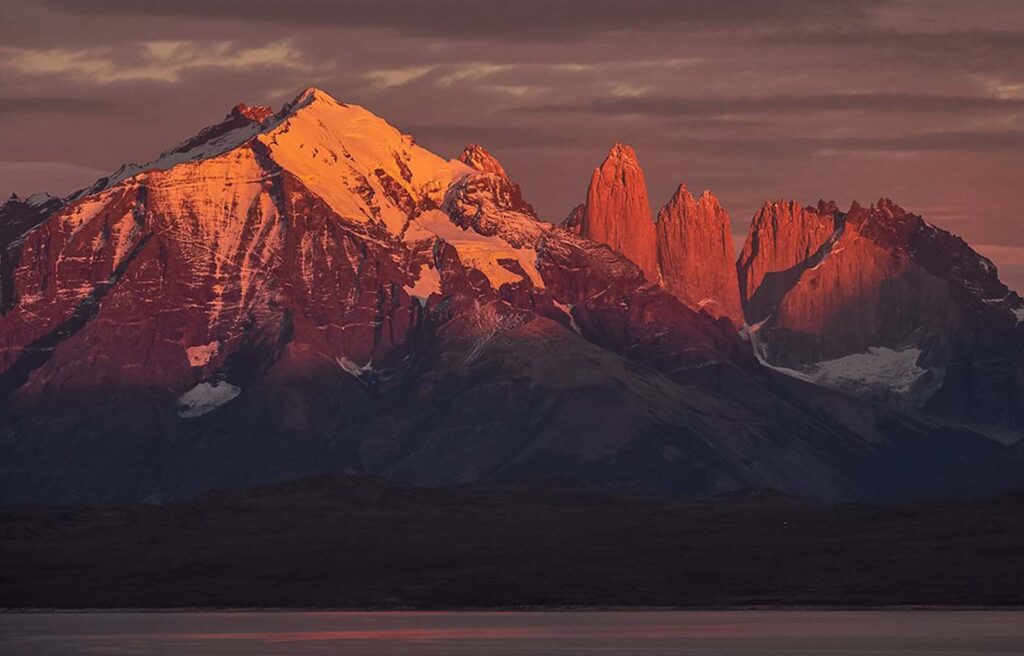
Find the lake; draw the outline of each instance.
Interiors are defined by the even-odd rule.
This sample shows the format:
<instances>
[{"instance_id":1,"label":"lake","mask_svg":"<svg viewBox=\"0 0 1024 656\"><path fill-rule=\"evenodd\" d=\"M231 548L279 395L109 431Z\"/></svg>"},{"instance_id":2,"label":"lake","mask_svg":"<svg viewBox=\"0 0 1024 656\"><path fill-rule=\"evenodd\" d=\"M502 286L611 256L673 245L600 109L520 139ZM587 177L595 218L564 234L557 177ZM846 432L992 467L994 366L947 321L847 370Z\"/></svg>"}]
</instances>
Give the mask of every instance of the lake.
<instances>
[{"instance_id":1,"label":"lake","mask_svg":"<svg viewBox=\"0 0 1024 656\"><path fill-rule=\"evenodd\" d=\"M579 655L641 654L645 656L678 655L808 656L879 655L891 656L976 655L1018 656L1024 652L1024 613L1011 611L630 611L480 612L131 612L0 613L0 654L26 656L150 654L160 656L291 656L334 655L386 656Z\"/></svg>"}]
</instances>

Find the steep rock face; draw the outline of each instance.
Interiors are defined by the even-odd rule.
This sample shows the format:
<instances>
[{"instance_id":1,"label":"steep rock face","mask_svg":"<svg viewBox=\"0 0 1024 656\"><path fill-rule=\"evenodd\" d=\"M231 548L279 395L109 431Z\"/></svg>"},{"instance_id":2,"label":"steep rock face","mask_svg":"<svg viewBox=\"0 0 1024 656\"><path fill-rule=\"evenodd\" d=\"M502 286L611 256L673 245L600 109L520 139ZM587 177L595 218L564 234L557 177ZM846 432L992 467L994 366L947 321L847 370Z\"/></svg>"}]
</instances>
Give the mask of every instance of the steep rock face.
<instances>
[{"instance_id":1,"label":"steep rock face","mask_svg":"<svg viewBox=\"0 0 1024 656\"><path fill-rule=\"evenodd\" d=\"M450 187L443 203L443 208L456 224L464 228L473 227L476 232L488 236L495 235L503 223L506 227L514 223L524 227L532 235L541 226L535 225L537 217L533 207L524 200L520 186L510 180L501 164L480 145L468 145L460 155L459 160L474 170L477 174L468 176ZM511 238L520 247L530 239L520 236ZM506 229L505 238L511 237Z\"/></svg>"},{"instance_id":2,"label":"steep rock face","mask_svg":"<svg viewBox=\"0 0 1024 656\"><path fill-rule=\"evenodd\" d=\"M803 207L794 201L765 202L754 216L737 264L739 290L747 323L754 325L764 320L804 272L818 263L842 228L841 217L834 205L820 201L816 208Z\"/></svg>"},{"instance_id":3,"label":"steep rock face","mask_svg":"<svg viewBox=\"0 0 1024 656\"><path fill-rule=\"evenodd\" d=\"M887 206L865 208L855 205L844 217L841 232L834 241L825 240L832 247L816 262L812 261L775 307L773 317L761 335L772 335L768 343L776 361L791 363L825 360L863 351L871 346L883 346L898 350L914 345L918 334L932 333L946 322L948 291L946 283L915 263L909 252L898 245L906 240L890 241L884 238L901 227L895 224L905 215L894 215Z\"/></svg>"},{"instance_id":4,"label":"steep rock face","mask_svg":"<svg viewBox=\"0 0 1024 656\"><path fill-rule=\"evenodd\" d=\"M891 393L948 417L1020 427L1019 316L1024 315L1022 300L1000 282L994 266L955 236L932 225L884 198L867 208L855 203L847 213L837 212L833 204L821 203L812 211L792 203L769 203L756 215L738 265L747 321L756 325L755 342L762 358L775 365L798 369L814 379L830 378L882 394Z\"/></svg>"},{"instance_id":5,"label":"steep rock face","mask_svg":"<svg viewBox=\"0 0 1024 656\"><path fill-rule=\"evenodd\" d=\"M495 175L501 178L508 179L508 175L502 165L482 146L478 144L468 144L457 159L480 173L491 175Z\"/></svg>"},{"instance_id":6,"label":"steep rock face","mask_svg":"<svg viewBox=\"0 0 1024 656\"><path fill-rule=\"evenodd\" d=\"M734 255L729 217L712 193L706 192L696 201L681 184L674 197L659 212L655 223L650 221L650 209L644 176L632 148L617 143L594 174L588 190L587 203L576 207L562 223L563 228L609 246L637 264L649 281L661 284L672 294L693 310L704 310L713 316L728 318L737 328L743 323L733 259Z\"/></svg>"},{"instance_id":7,"label":"steep rock face","mask_svg":"<svg viewBox=\"0 0 1024 656\"><path fill-rule=\"evenodd\" d=\"M623 144L615 144L604 161L594 172L588 190L586 206L582 220L580 234L595 241L606 244L638 265L650 281L656 283L660 282L656 241L657 237L649 202L645 179L633 149Z\"/></svg>"},{"instance_id":8,"label":"steep rock face","mask_svg":"<svg viewBox=\"0 0 1024 656\"><path fill-rule=\"evenodd\" d=\"M561 227L577 235L581 233L583 224L583 219L586 209L586 204L579 204L573 208L562 222Z\"/></svg>"},{"instance_id":9,"label":"steep rock face","mask_svg":"<svg viewBox=\"0 0 1024 656\"><path fill-rule=\"evenodd\" d=\"M696 201L684 185L680 185L670 201L659 212L657 220L657 237L659 266L666 289L690 307L703 309L716 317L727 317L737 328L743 324L730 223L728 215L711 193L707 190Z\"/></svg>"}]
</instances>

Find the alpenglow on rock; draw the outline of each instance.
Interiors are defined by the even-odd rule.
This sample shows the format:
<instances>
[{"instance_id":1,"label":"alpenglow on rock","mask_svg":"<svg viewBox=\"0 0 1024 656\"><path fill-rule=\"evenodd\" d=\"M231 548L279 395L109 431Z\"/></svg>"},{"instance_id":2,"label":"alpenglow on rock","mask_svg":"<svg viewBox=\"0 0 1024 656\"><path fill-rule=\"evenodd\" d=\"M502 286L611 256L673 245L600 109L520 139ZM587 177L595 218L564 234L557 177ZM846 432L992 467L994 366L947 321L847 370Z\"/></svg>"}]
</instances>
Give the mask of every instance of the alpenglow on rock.
<instances>
[{"instance_id":1,"label":"alpenglow on rock","mask_svg":"<svg viewBox=\"0 0 1024 656\"><path fill-rule=\"evenodd\" d=\"M754 218L737 267L746 320L756 327L753 340L760 356L770 364L790 369L808 379L842 381L837 387L873 391L879 397L892 397L961 420L1023 428L1022 369L1024 362L1024 333L1020 326L1024 303L999 280L995 266L960 239L883 198L868 207L854 203L848 212L839 212L834 203L819 202L814 209L789 201L766 203ZM878 371L891 368L891 382Z\"/></svg>"},{"instance_id":2,"label":"alpenglow on rock","mask_svg":"<svg viewBox=\"0 0 1024 656\"><path fill-rule=\"evenodd\" d=\"M682 184L654 220L651 213L645 179L633 148L616 143L595 173L588 188L587 203L576 208L562 224L567 229L609 246L640 266L649 282L661 284L672 294L695 311L703 310L715 317L727 317L738 329L743 323L739 298L729 216L710 192L706 191L696 201Z\"/></svg>"},{"instance_id":3,"label":"alpenglow on rock","mask_svg":"<svg viewBox=\"0 0 1024 656\"><path fill-rule=\"evenodd\" d=\"M277 112L247 106L144 166L130 166L63 200L38 195L0 205L0 502L82 503L168 498L326 472L356 472L428 485L544 484L625 487L696 496L763 487L827 499L887 500L943 494L971 482L961 478L1007 456L1007 449L973 429L860 401L762 367L738 331L706 313L717 290L671 294L659 281L657 232L635 157L620 146L596 180L590 219L612 222L626 218L646 227L646 263L655 277L607 245L540 220L497 160L477 145L451 160L435 155L370 111L310 88ZM686 261L663 271L708 290L718 279L687 258L707 257L718 272L726 217L709 194L694 202L681 192L665 218L666 257ZM941 275L990 298L1006 290L993 283L966 253ZM950 387L950 398L991 399L990 386L974 387L969 397ZM710 252L691 246L691 234L706 235ZM889 244L904 229L869 233Z\"/></svg>"},{"instance_id":4,"label":"alpenglow on rock","mask_svg":"<svg viewBox=\"0 0 1024 656\"><path fill-rule=\"evenodd\" d=\"M737 328L743 324L729 215L710 191L703 192L698 201L689 193L684 185L680 185L670 201L660 211L657 218L657 232L658 260L662 278L666 289L690 307L702 309L717 317L727 317Z\"/></svg>"},{"instance_id":5,"label":"alpenglow on rock","mask_svg":"<svg viewBox=\"0 0 1024 656\"><path fill-rule=\"evenodd\" d=\"M657 238L643 172L639 165L633 148L617 143L612 148L603 162L594 172L588 189L586 205L581 224L581 235L605 244L637 264L651 283L659 283L661 278L658 265Z\"/></svg>"}]
</instances>

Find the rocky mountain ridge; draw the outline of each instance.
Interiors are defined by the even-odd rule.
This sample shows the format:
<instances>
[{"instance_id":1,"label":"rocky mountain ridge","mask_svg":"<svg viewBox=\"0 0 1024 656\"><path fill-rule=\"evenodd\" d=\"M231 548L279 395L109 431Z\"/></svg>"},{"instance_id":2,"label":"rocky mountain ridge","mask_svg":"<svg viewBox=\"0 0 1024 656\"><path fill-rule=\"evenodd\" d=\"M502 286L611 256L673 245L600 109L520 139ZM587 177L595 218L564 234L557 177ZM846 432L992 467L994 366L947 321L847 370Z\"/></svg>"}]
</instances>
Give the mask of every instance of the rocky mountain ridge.
<instances>
[{"instance_id":1,"label":"rocky mountain ridge","mask_svg":"<svg viewBox=\"0 0 1024 656\"><path fill-rule=\"evenodd\" d=\"M479 146L468 146L458 159L443 160L369 111L310 88L278 112L242 107L145 167L128 167L75 195L34 205L12 200L2 209L0 354L0 500L64 503L176 498L214 487L247 485L321 472L367 473L422 484L500 485L541 482L701 495L755 487L831 499L887 500L969 493L1011 449L970 426L849 397L763 367L733 322L741 288L719 255L730 248L727 216L709 193L695 199L681 188L655 224L632 150L619 146L596 174L587 202L567 228L541 221L497 160ZM636 263L608 245L619 238L618 248L647 248ZM604 229L607 241L587 237Z\"/></svg>"}]
</instances>

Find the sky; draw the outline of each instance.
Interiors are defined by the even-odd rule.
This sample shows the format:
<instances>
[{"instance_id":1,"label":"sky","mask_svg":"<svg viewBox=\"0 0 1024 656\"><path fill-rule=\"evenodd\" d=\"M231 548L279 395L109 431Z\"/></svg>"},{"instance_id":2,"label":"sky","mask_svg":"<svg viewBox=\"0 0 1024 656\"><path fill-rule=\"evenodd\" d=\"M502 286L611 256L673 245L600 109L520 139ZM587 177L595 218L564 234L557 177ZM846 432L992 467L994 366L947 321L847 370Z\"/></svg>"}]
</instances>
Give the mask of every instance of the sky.
<instances>
[{"instance_id":1,"label":"sky","mask_svg":"<svg viewBox=\"0 0 1024 656\"><path fill-rule=\"evenodd\" d=\"M1005 282L1024 292L1024 2L1013 0L370 0L0 0L0 194L69 193L126 163L147 161L225 115L239 101L279 107L309 85L321 87L340 100L364 105L442 156L455 157L466 143L481 143L497 156L544 219L559 222L584 198L591 172L617 140L634 146L647 177L655 213L682 181L695 193L709 187L731 214L738 248L753 214L765 199L834 200L841 205L887 197L964 238L996 263Z\"/></svg>"}]
</instances>

